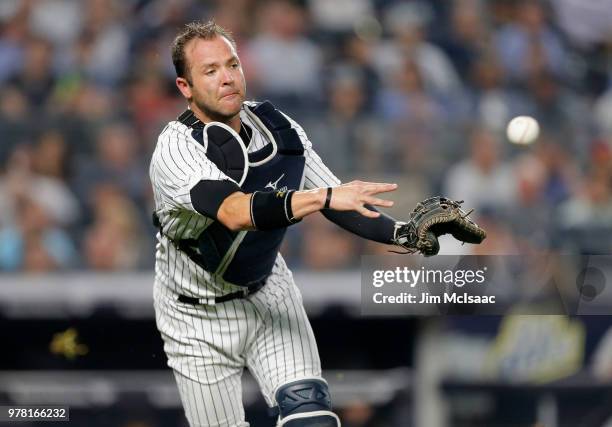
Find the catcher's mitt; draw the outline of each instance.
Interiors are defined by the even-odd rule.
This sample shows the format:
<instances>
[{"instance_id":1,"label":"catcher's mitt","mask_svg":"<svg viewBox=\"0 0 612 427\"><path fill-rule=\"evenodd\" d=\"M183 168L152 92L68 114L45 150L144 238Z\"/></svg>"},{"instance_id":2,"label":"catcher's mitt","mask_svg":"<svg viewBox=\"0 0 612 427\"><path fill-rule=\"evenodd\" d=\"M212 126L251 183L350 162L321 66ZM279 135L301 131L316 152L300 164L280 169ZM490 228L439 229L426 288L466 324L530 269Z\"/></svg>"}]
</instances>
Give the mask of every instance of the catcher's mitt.
<instances>
[{"instance_id":1,"label":"catcher's mitt","mask_svg":"<svg viewBox=\"0 0 612 427\"><path fill-rule=\"evenodd\" d=\"M408 250L408 253L419 252L426 256L436 255L439 251L438 236L450 233L455 238L465 243L480 243L486 238L486 232L471 220L467 218L471 211L467 213L461 209L461 201L454 201L438 196L429 198L419 203L410 215L408 222L397 222L394 234L394 243Z\"/></svg>"}]
</instances>

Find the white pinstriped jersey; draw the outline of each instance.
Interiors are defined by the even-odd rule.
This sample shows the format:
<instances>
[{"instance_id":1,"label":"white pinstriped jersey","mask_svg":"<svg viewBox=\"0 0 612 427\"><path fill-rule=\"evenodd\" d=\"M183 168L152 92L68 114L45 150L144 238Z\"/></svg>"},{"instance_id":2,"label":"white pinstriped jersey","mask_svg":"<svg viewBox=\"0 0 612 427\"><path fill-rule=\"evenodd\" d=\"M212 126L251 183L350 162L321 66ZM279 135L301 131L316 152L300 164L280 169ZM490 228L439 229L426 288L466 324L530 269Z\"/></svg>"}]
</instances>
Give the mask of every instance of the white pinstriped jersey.
<instances>
[{"instance_id":1,"label":"white pinstriped jersey","mask_svg":"<svg viewBox=\"0 0 612 427\"><path fill-rule=\"evenodd\" d=\"M155 280L169 287L173 292L203 298L210 298L234 292L239 288L210 274L195 263L183 252L177 249L166 236L175 240L197 238L205 228L215 220L202 215L195 210L191 202L190 191L200 180L233 180L223 173L206 155L206 148L191 136L191 129L178 121L172 121L164 128L159 137L152 157L149 171L154 193L155 209L161 223L163 234L157 233ZM292 126L297 132L304 146L305 166L303 189L308 189L338 185L340 182L326 166L314 150L304 130L292 119L288 118ZM251 141L248 147L248 152L255 152L270 143L265 134L243 109L240 114L241 120L253 130Z\"/></svg>"}]
</instances>

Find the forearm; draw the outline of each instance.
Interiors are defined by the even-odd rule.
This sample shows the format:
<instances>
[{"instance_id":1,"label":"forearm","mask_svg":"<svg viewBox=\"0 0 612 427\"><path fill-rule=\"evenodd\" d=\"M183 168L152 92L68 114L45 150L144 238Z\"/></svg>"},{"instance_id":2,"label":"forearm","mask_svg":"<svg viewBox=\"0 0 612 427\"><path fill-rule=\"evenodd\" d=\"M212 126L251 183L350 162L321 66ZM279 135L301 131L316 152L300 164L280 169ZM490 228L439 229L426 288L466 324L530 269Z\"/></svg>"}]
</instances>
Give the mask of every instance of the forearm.
<instances>
[{"instance_id":1,"label":"forearm","mask_svg":"<svg viewBox=\"0 0 612 427\"><path fill-rule=\"evenodd\" d=\"M326 195L326 188L318 188L313 190L297 191L292 198L292 208L293 214L296 219L301 219L308 215L318 211L324 207Z\"/></svg>"},{"instance_id":2,"label":"forearm","mask_svg":"<svg viewBox=\"0 0 612 427\"><path fill-rule=\"evenodd\" d=\"M226 198L222 203L217 213L217 220L232 231L247 230L253 230L254 228L251 219L250 211L251 201L251 194L247 194L242 192L235 192Z\"/></svg>"},{"instance_id":3,"label":"forearm","mask_svg":"<svg viewBox=\"0 0 612 427\"><path fill-rule=\"evenodd\" d=\"M194 209L204 215L219 221L232 231L245 230L267 230L287 227L299 221L304 217L322 209L347 212L354 212L353 215L331 215L332 220L348 230L373 240L387 242L386 232L394 221L389 218L373 222L364 220L361 216L376 220L383 215L372 208L368 209L364 206L374 206L391 207L393 202L376 197L377 194L392 191L398 188L396 184L355 181L332 188L318 188L310 190L281 192L282 191L245 193L233 182L201 181L191 190L191 199Z\"/></svg>"},{"instance_id":4,"label":"forearm","mask_svg":"<svg viewBox=\"0 0 612 427\"><path fill-rule=\"evenodd\" d=\"M363 238L385 244L392 244L393 242L395 227L397 221L391 217L383 213L378 218L369 218L353 211L344 211L322 210L322 214L329 220L346 230ZM365 205L370 211L377 211L373 206Z\"/></svg>"},{"instance_id":5,"label":"forearm","mask_svg":"<svg viewBox=\"0 0 612 427\"><path fill-rule=\"evenodd\" d=\"M253 211L253 200L254 194L239 192L235 192L226 198L221 205L217 214L218 220L233 231L242 230L251 230L256 229L256 219L257 213ZM291 218L296 222L306 216L322 209L325 202L326 189L316 189L304 191L295 191L290 200L291 206ZM255 209L262 209L261 205L256 205ZM267 207L263 205L263 210Z\"/></svg>"}]
</instances>

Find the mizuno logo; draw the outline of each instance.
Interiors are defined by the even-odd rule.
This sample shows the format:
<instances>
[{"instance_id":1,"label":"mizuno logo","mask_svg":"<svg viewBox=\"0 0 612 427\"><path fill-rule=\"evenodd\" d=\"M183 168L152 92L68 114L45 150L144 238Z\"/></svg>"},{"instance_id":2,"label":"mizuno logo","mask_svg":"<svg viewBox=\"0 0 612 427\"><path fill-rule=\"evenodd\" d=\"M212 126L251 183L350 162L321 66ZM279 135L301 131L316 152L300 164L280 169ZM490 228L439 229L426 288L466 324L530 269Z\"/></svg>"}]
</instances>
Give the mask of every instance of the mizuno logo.
<instances>
[{"instance_id":1,"label":"mizuno logo","mask_svg":"<svg viewBox=\"0 0 612 427\"><path fill-rule=\"evenodd\" d=\"M274 182L270 182L263 188L269 188L275 191L276 189L277 191L277 186L279 182L284 176L284 174L283 174Z\"/></svg>"}]
</instances>

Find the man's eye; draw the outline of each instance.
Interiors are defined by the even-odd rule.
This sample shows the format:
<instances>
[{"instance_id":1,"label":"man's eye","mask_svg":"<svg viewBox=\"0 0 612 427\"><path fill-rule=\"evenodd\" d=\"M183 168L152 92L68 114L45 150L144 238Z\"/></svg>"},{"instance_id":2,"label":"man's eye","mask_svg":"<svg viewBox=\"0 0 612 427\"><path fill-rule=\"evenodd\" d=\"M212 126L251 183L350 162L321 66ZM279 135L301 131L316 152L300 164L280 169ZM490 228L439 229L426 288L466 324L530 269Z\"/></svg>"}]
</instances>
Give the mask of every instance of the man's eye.
<instances>
[{"instance_id":1,"label":"man's eye","mask_svg":"<svg viewBox=\"0 0 612 427\"><path fill-rule=\"evenodd\" d=\"M205 72L205 75L211 76L212 75L215 73L215 70L209 70Z\"/></svg>"},{"instance_id":2,"label":"man's eye","mask_svg":"<svg viewBox=\"0 0 612 427\"><path fill-rule=\"evenodd\" d=\"M239 68L239 64L238 63L234 63L230 66L234 69L235 69Z\"/></svg>"}]
</instances>

